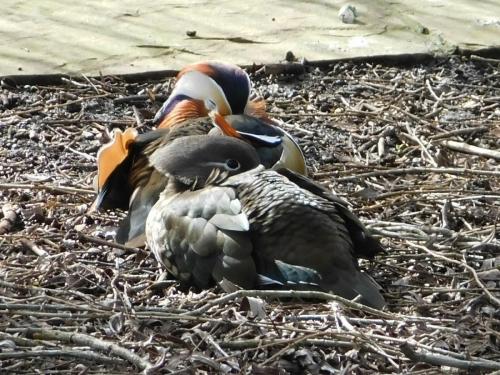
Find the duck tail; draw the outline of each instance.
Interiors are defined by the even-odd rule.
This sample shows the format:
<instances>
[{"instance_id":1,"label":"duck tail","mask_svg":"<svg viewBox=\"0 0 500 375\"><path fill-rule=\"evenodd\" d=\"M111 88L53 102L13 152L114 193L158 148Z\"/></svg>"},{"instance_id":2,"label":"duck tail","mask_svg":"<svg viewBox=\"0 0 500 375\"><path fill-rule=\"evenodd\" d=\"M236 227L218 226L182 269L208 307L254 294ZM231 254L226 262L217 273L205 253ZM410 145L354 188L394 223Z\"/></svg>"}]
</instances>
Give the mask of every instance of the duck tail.
<instances>
[{"instance_id":1,"label":"duck tail","mask_svg":"<svg viewBox=\"0 0 500 375\"><path fill-rule=\"evenodd\" d=\"M348 299L354 300L370 307L378 309L382 309L385 305L385 301L380 292L381 286L369 275L360 271L356 271L353 275L352 271L341 275L334 275L325 278L325 279L321 284L324 290L329 291Z\"/></svg>"}]
</instances>

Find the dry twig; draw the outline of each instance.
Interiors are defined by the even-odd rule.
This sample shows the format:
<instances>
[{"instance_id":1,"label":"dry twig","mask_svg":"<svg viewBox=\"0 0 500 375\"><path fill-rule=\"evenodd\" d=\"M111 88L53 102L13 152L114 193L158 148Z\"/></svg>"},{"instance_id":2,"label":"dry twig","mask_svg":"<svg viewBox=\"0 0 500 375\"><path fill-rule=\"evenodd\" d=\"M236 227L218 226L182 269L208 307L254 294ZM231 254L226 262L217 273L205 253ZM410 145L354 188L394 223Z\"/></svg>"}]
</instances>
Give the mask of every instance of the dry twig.
<instances>
[{"instance_id":1,"label":"dry twig","mask_svg":"<svg viewBox=\"0 0 500 375\"><path fill-rule=\"evenodd\" d=\"M131 351L111 342L107 342L102 340L85 334L58 331L56 330L31 328L26 331L27 335L37 339L48 340L56 340L68 343L87 346L97 350L103 351L107 353L111 353L129 362L145 373L148 373L148 370L153 367L153 365L136 354Z\"/></svg>"},{"instance_id":2,"label":"dry twig","mask_svg":"<svg viewBox=\"0 0 500 375\"><path fill-rule=\"evenodd\" d=\"M405 343L401 345L402 352L410 359L415 362L424 362L432 365L453 367L473 372L479 370L496 370L500 369L500 362L485 360L463 360L439 354L429 353L421 351L419 352L413 349L411 344Z\"/></svg>"},{"instance_id":3,"label":"dry twig","mask_svg":"<svg viewBox=\"0 0 500 375\"><path fill-rule=\"evenodd\" d=\"M409 245L415 247L424 251L436 258L441 259L445 261L459 265L467 269L472 275L474 279L477 284L484 292L490 301L490 302L494 304L498 307L500 307L500 299L496 298L481 281L478 276L476 271L472 267L465 263L461 261L453 259L437 253L429 249L425 246L416 244L409 241L405 241Z\"/></svg>"},{"instance_id":4,"label":"dry twig","mask_svg":"<svg viewBox=\"0 0 500 375\"><path fill-rule=\"evenodd\" d=\"M449 140L440 141L440 144L445 146L452 150L479 156L496 159L496 160L500 160L500 151L497 151L483 148L472 145L466 143Z\"/></svg>"}]
</instances>

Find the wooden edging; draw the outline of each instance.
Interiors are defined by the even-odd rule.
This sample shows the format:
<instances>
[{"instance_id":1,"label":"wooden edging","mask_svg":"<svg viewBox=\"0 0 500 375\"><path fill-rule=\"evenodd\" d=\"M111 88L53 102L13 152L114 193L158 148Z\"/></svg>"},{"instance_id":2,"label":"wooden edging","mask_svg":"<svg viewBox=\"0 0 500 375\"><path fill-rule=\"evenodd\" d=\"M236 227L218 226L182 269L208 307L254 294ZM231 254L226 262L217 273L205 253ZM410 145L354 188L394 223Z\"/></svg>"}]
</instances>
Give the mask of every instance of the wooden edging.
<instances>
[{"instance_id":1,"label":"wooden edging","mask_svg":"<svg viewBox=\"0 0 500 375\"><path fill-rule=\"evenodd\" d=\"M286 74L295 75L304 73L308 67L318 67L322 68L327 67L333 64L345 62L360 63L370 63L386 65L396 65L401 66L428 63L454 55L471 57L472 55L482 57L486 59L500 59L500 46L495 46L477 50L462 49L458 48L450 55L436 55L428 53L362 56L357 57L306 61L299 63L295 62L266 64L258 64L242 65L241 67L252 73L259 72L267 75L274 74ZM67 74L32 74L30 75L23 74L19 75L12 75L0 76L0 81L3 86L44 85L56 85L65 83L63 78L77 80L84 79L78 74L73 75ZM178 70L167 69L169 70L162 70L100 76L93 76L92 78L100 79L104 77L113 77L129 83L134 83L148 81L160 80L177 76Z\"/></svg>"}]
</instances>

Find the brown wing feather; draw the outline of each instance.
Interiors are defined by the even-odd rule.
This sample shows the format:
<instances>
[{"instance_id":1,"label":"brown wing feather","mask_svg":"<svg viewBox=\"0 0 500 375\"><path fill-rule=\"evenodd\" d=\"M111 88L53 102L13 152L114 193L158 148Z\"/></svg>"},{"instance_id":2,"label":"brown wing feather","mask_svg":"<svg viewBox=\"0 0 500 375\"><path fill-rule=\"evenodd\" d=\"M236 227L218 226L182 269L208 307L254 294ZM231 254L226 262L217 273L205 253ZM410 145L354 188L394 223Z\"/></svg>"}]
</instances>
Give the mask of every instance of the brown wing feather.
<instances>
[{"instance_id":1,"label":"brown wing feather","mask_svg":"<svg viewBox=\"0 0 500 375\"><path fill-rule=\"evenodd\" d=\"M316 277L317 273L320 277L319 286L326 291L330 291L349 299L355 298L359 293L362 302L380 309L385 303L375 282L368 276L359 270L354 242L345 212L346 208L339 204L339 199L329 199L301 187L282 175L272 171L266 170L257 173L253 171L228 178L223 185L234 186L243 206L242 211L249 217L251 235L258 274L272 279L278 277L278 282L289 281L286 274L276 274L276 261L285 262L290 269L296 266L311 270L310 277L305 277L304 282ZM291 280L298 284L303 280Z\"/></svg>"},{"instance_id":2,"label":"brown wing feather","mask_svg":"<svg viewBox=\"0 0 500 375\"><path fill-rule=\"evenodd\" d=\"M217 282L224 286L224 280L248 289L254 285L256 276L254 263L252 257L252 247L248 232L248 221L242 213L240 204L232 188L210 187L199 191L188 191L170 196L165 193L152 210L147 220L146 229L148 243L158 261L176 277L189 285L194 285L200 288L206 288Z\"/></svg>"}]
</instances>

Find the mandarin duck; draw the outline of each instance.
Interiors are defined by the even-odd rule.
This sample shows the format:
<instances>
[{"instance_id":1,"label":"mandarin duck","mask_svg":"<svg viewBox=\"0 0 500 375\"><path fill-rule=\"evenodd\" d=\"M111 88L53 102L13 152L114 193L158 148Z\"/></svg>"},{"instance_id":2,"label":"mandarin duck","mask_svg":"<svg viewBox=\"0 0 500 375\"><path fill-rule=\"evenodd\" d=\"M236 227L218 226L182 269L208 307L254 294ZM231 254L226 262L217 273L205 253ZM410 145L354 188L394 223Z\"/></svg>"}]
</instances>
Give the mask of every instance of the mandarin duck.
<instances>
[{"instance_id":1,"label":"mandarin duck","mask_svg":"<svg viewBox=\"0 0 500 375\"><path fill-rule=\"evenodd\" d=\"M178 73L172 93L157 113L153 122L159 128L169 128L190 119L206 117L209 110L204 103L211 101L217 108L220 115L225 116L233 114L246 114L261 119L264 123L275 126L276 122L268 117L266 113L264 100L250 100L251 81L247 73L242 69L235 65L218 62L202 62L187 66ZM97 183L97 191L101 190L109 177L126 158L135 141L145 144L144 138L137 139L138 133L134 128L128 128L123 132L117 128L114 133L113 139L99 150L97 157L98 172ZM293 158L295 163L292 167L300 173L306 174L306 168L304 156L291 135L281 129L281 136L284 152L287 158ZM249 133L253 129L247 129Z\"/></svg>"},{"instance_id":2,"label":"mandarin duck","mask_svg":"<svg viewBox=\"0 0 500 375\"><path fill-rule=\"evenodd\" d=\"M245 138L257 148L262 162L266 167L277 168L283 166L304 174L306 173L305 159L298 145L288 133L274 125L272 120L265 114L264 101L249 101L251 84L247 73L235 65L213 62L189 65L179 73L173 92L156 115L155 122L160 129L140 135L132 127L122 132L116 129L112 141L101 148L98 153L98 195L90 210L119 208L125 210L132 208L137 209L121 223L117 235L118 242L136 246L143 245L143 240L129 242L143 233L144 224L140 225L141 220L145 220L148 210L157 199L158 191L162 191L162 186L148 166L147 157L175 137L208 133L212 127L196 124L190 127L191 119L207 116L207 103L212 103L217 109L217 124L225 134ZM139 193L137 192L147 186L151 176L156 183ZM230 113L244 113L254 115L250 117L245 115L239 117ZM134 224L130 226L131 216L135 216ZM238 132L231 131L233 126ZM179 129L186 126L185 130ZM220 124L225 123L225 127Z\"/></svg>"},{"instance_id":3,"label":"mandarin duck","mask_svg":"<svg viewBox=\"0 0 500 375\"><path fill-rule=\"evenodd\" d=\"M247 115L236 115L222 116L218 113L212 112L210 117L187 120L181 123L139 135L128 147L127 156L112 172L103 184L91 209L109 209L116 208L129 211L126 218L121 222L116 234L116 242L133 246L144 246L144 235L145 221L150 209L156 202L160 193L167 183L167 178L156 170L150 159L175 139L191 135L208 135L212 136L225 135L243 139L254 147L259 157L259 162L267 168L275 168L288 167L294 170L297 163L301 164L302 159L297 159L294 149L300 150L296 144L290 149L285 149L291 145L282 141L283 133L279 128L265 123L261 120Z\"/></svg>"},{"instance_id":4,"label":"mandarin duck","mask_svg":"<svg viewBox=\"0 0 500 375\"><path fill-rule=\"evenodd\" d=\"M259 155L250 144L234 137L216 137L191 136L176 139L153 155L149 160L161 174L168 177L168 183L147 217L146 226L147 243L160 264L183 284L203 289L216 284L228 292L241 288L247 289L270 288L316 290L331 292L348 299L358 298L360 302L375 308L383 308L385 301L379 291L380 287L370 276L360 270L356 257L372 257L383 249L378 241L370 235L358 218L348 210L346 203L321 186L305 177L287 169L267 170L261 165Z\"/></svg>"}]
</instances>

